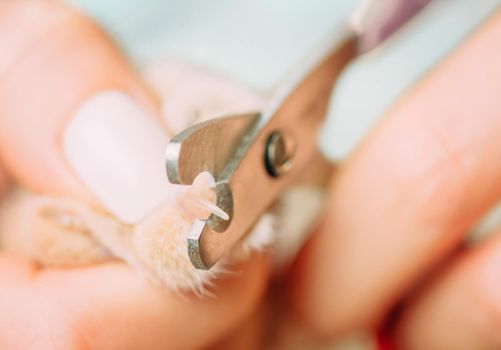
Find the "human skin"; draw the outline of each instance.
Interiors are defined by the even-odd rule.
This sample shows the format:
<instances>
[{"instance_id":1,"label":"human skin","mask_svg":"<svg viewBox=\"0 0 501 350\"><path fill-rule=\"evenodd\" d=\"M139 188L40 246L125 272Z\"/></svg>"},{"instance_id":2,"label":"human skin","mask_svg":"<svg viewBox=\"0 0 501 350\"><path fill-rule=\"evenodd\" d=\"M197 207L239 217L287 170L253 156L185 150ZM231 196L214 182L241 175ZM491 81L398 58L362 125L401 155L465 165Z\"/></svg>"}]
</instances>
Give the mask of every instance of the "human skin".
<instances>
[{"instance_id":1,"label":"human skin","mask_svg":"<svg viewBox=\"0 0 501 350\"><path fill-rule=\"evenodd\" d=\"M393 307L406 298L401 317L396 322L394 338L401 349L488 349L500 347L499 327L501 298L499 279L501 247L499 238L489 239L477 246L467 246L452 256L464 243L465 236L474 225L501 198L501 98L501 11L498 10L442 62L433 69L393 105L358 147L339 168L330 185L330 196L323 225L304 251L296 267L296 275L291 287L295 308L309 326L324 337L335 337L361 329L372 330L380 325Z\"/></svg>"},{"instance_id":2,"label":"human skin","mask_svg":"<svg viewBox=\"0 0 501 350\"><path fill-rule=\"evenodd\" d=\"M501 15L498 11L452 54L405 95L387 114L337 172L331 183L329 205L324 225L309 243L296 265L291 284L294 307L312 329L323 336L334 338L356 330L373 328L380 324L390 309L406 295L456 247L462 242L466 231L501 195L500 99L501 67ZM267 270L265 258L255 257L239 266L240 275L219 282L213 291L218 297L213 300L188 299L149 286L124 265L116 263L71 270L43 269L19 257L3 255L0 260L0 348L128 349L145 348L196 349L219 341L252 315L266 286ZM60 153L60 134L72 111L82 100L100 90L112 88L126 91L154 115L158 109L154 97L108 39L88 19L55 1L4 1L0 6L0 154L3 168L16 181L37 192L74 197L91 203L95 200L69 168ZM490 239L478 247L470 247L447 259L446 264L434 277L419 285L396 327L395 338L402 348L449 349L499 347L498 329L501 300L496 274L501 268L496 256L501 254L499 239ZM36 13L27 23L22 20L28 10ZM42 128L37 122L41 115L46 116ZM39 81L51 82L40 87Z\"/></svg>"},{"instance_id":3,"label":"human skin","mask_svg":"<svg viewBox=\"0 0 501 350\"><path fill-rule=\"evenodd\" d=\"M203 298L164 290L151 285L125 264L116 262L68 270L42 268L36 264L20 257L2 254L0 260L0 349L200 349L222 340L252 313L264 292L268 276L267 258L256 255L244 262L234 263L229 270L237 272L218 279L210 290L216 297ZM1 172L28 189L41 193L77 198L93 205L98 202L67 163L62 152L61 138L65 125L81 102L103 90L121 90L155 118L158 109L154 96L106 36L86 17L58 1L3 1L0 5L0 141ZM6 177L1 175L0 188L8 189Z\"/></svg>"}]
</instances>

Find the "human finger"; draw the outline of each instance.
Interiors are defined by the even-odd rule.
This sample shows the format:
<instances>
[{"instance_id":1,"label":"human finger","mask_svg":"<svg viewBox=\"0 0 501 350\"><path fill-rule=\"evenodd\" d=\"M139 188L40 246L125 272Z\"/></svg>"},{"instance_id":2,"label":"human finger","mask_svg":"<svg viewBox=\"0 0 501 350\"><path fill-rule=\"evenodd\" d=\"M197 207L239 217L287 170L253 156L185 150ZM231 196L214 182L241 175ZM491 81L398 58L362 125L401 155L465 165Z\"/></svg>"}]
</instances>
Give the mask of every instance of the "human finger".
<instances>
[{"instance_id":1,"label":"human finger","mask_svg":"<svg viewBox=\"0 0 501 350\"><path fill-rule=\"evenodd\" d=\"M321 333L334 335L360 328L373 327L384 318L385 314L413 284L460 241L470 226L501 197L501 120L499 116L501 105L498 92L501 88L501 47L495 44L501 39L501 12L498 11L449 57L404 96L398 102L340 169L331 186L331 194L324 224L320 231L312 240L299 261L294 289L295 305L304 318Z\"/></svg>"},{"instance_id":2,"label":"human finger","mask_svg":"<svg viewBox=\"0 0 501 350\"><path fill-rule=\"evenodd\" d=\"M87 268L67 270L40 270L37 266L22 259L3 255L0 259L0 347L5 349L48 348L81 349L197 349L211 344L235 330L241 322L251 315L260 299L265 288L267 279L267 260L262 257L256 257L233 268L235 275L224 278L210 290L215 296L203 298L180 295L174 292L152 287L123 264L106 264Z\"/></svg>"},{"instance_id":3,"label":"human finger","mask_svg":"<svg viewBox=\"0 0 501 350\"><path fill-rule=\"evenodd\" d=\"M4 1L0 6L0 49L3 53L0 66L0 156L6 169L17 181L37 192L76 197L90 201L98 200L106 209L123 221L130 223L136 222L160 203L166 194L165 177L163 169L163 149L169 140L156 114L154 99L132 68L114 45L97 26L81 14L59 1Z\"/></svg>"}]
</instances>

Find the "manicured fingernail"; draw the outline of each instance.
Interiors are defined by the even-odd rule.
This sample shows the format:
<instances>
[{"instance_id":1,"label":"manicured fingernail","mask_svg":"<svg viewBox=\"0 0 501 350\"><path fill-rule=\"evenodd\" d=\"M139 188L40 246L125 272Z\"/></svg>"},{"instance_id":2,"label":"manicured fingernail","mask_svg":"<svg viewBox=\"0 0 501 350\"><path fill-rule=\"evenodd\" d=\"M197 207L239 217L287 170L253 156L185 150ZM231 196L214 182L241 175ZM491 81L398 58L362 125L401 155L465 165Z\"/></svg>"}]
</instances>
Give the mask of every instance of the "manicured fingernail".
<instances>
[{"instance_id":1,"label":"manicured fingernail","mask_svg":"<svg viewBox=\"0 0 501 350\"><path fill-rule=\"evenodd\" d=\"M105 91L90 98L79 107L67 125L63 135L63 153L74 172L107 210L126 223L136 223L164 202L169 192L169 185L164 168L164 152L168 139L160 122L150 115L125 93L118 91Z\"/></svg>"}]
</instances>

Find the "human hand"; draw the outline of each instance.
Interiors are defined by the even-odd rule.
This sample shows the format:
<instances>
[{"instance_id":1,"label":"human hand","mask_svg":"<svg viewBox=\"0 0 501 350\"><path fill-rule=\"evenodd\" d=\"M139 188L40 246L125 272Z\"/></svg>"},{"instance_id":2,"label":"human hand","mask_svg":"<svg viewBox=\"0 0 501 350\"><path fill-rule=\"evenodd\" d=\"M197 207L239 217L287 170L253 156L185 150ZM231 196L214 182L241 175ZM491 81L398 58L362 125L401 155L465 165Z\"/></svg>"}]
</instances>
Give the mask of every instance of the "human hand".
<instances>
[{"instance_id":1,"label":"human hand","mask_svg":"<svg viewBox=\"0 0 501 350\"><path fill-rule=\"evenodd\" d=\"M154 205L158 198L156 184L166 179L152 176L148 159L157 155L158 151L148 152L150 146L164 142L155 114L157 107L154 99L138 77L100 30L80 14L55 1L5 1L0 4L0 132L0 151L1 165L14 180L36 192L75 198L90 203L98 203L128 223L132 223ZM243 319L249 315L260 298L266 283L267 269L265 260L257 257L234 268L239 274L220 281L210 290L217 297L201 299L181 295L152 287L126 265L116 262L68 270L46 269L24 259L0 254L0 349L51 348L74 349L192 349L208 346L229 333ZM153 129L152 135L139 145L145 153L137 157L125 141L137 142L135 132L149 133ZM131 128L121 129L115 118L131 118ZM139 176L144 176L149 186L137 189L134 185ZM86 129L89 116L82 109L92 109L94 128ZM67 132L70 123L75 133L70 137ZM86 136L90 142L82 143Z\"/></svg>"},{"instance_id":2,"label":"human hand","mask_svg":"<svg viewBox=\"0 0 501 350\"><path fill-rule=\"evenodd\" d=\"M482 215L501 199L501 100L499 96L501 89L501 11L497 12L450 56L397 102L358 148L340 168L332 183L328 209L324 224L304 251L296 267L293 293L295 306L313 329L326 336L335 337L360 329L372 330L385 322L389 312L402 301L401 312L393 320L392 334L399 349L487 349L500 347L499 325L501 305L499 274L501 270L501 237L492 237L478 246L465 244L465 236Z\"/></svg>"}]
</instances>

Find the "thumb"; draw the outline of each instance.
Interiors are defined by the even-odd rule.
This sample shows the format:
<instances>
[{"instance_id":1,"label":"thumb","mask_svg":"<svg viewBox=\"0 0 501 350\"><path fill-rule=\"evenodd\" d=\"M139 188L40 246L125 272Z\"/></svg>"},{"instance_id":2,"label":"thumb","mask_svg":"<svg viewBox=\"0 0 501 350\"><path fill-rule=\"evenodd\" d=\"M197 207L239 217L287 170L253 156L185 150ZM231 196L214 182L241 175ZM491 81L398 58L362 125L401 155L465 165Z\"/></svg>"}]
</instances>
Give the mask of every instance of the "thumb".
<instances>
[{"instance_id":1,"label":"thumb","mask_svg":"<svg viewBox=\"0 0 501 350\"><path fill-rule=\"evenodd\" d=\"M0 156L8 172L18 181L30 189L38 192L72 196L89 201L98 200L105 208L124 222L135 223L161 203L165 197L167 189L163 166L163 152L169 138L156 115L155 105L149 93L131 67L122 57L119 52L98 28L84 16L59 2L34 0L5 2L0 5L0 129Z\"/></svg>"}]
</instances>

